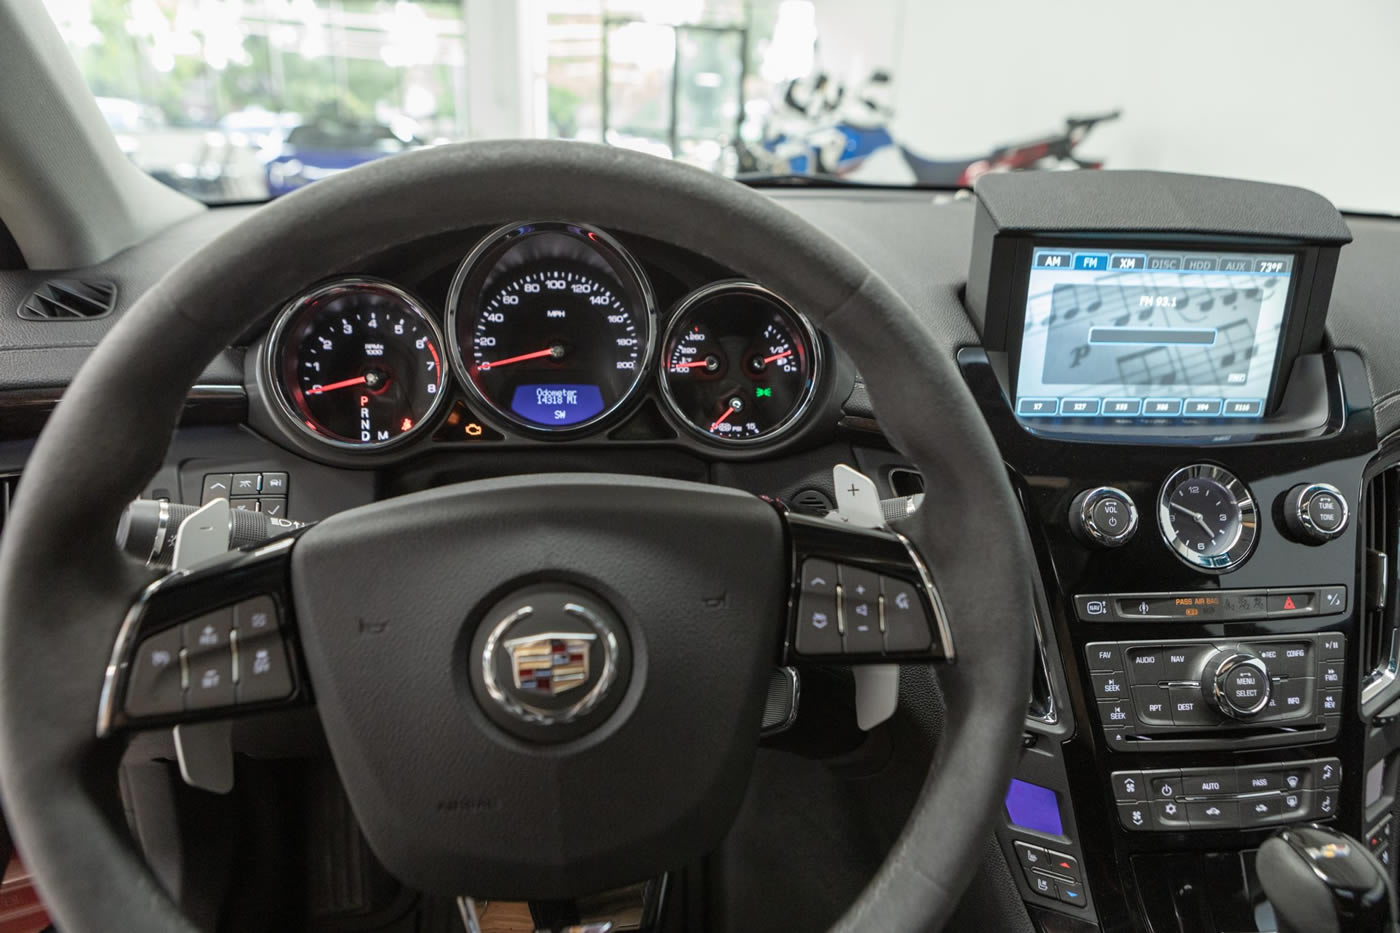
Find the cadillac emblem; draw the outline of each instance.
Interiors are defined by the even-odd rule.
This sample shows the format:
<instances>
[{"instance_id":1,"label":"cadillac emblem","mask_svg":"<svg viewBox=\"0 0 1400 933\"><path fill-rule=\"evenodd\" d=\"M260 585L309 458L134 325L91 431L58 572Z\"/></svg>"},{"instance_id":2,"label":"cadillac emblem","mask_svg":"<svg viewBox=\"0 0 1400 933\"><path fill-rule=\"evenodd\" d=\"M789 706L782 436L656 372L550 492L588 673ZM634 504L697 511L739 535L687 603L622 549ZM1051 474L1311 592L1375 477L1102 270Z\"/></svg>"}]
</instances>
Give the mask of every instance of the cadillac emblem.
<instances>
[{"instance_id":1,"label":"cadillac emblem","mask_svg":"<svg viewBox=\"0 0 1400 933\"><path fill-rule=\"evenodd\" d=\"M505 641L502 646L509 652L515 687L523 692L546 696L556 696L586 686L589 680L590 649L597 636L593 633L567 633L549 632Z\"/></svg>"}]
</instances>

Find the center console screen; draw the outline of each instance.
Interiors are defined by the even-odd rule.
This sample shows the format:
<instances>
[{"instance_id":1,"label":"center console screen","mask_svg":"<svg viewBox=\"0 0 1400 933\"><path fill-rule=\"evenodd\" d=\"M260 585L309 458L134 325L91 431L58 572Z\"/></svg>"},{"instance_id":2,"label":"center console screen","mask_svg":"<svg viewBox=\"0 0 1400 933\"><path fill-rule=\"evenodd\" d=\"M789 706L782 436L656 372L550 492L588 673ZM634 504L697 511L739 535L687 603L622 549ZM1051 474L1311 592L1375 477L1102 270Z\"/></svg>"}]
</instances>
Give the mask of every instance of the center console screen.
<instances>
[{"instance_id":1,"label":"center console screen","mask_svg":"<svg viewBox=\"0 0 1400 933\"><path fill-rule=\"evenodd\" d=\"M1024 418L1198 419L1263 417L1274 380L1295 258L1292 254L1037 246L1033 249L1015 392L1017 415Z\"/></svg>"}]
</instances>

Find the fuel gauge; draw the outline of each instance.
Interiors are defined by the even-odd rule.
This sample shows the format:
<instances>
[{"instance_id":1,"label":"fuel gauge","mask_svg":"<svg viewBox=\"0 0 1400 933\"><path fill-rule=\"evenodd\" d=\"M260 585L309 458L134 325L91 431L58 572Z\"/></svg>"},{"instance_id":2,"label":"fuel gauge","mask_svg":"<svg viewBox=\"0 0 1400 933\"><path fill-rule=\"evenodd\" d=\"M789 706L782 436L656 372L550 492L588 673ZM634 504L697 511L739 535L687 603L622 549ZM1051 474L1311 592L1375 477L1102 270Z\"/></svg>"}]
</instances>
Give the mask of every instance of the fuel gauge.
<instances>
[{"instance_id":1,"label":"fuel gauge","mask_svg":"<svg viewBox=\"0 0 1400 933\"><path fill-rule=\"evenodd\" d=\"M688 429L709 441L728 446L770 442L798 426L812 399L820 366L820 345L814 329L803 316L771 291L750 282L727 281L705 286L683 299L672 317L663 344L661 383L663 396L673 415Z\"/></svg>"}]
</instances>

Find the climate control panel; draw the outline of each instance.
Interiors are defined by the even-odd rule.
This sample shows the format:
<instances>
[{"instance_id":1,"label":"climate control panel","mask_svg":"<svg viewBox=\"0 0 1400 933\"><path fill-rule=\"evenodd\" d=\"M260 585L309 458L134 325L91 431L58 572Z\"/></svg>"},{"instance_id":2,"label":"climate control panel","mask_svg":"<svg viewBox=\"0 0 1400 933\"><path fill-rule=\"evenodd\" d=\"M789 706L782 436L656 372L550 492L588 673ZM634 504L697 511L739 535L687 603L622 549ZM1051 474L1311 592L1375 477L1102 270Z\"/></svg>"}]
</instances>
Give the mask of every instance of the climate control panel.
<instances>
[{"instance_id":1,"label":"climate control panel","mask_svg":"<svg viewBox=\"0 0 1400 933\"><path fill-rule=\"evenodd\" d=\"M1337 633L1312 633L1296 635L1225 639L1096 642L1086 645L1086 661L1102 728L1110 748L1150 745L1155 749L1209 747L1226 737L1214 734L1228 730L1231 745L1295 744L1333 737L1339 731L1344 683L1345 637Z\"/></svg>"},{"instance_id":2,"label":"climate control panel","mask_svg":"<svg viewBox=\"0 0 1400 933\"><path fill-rule=\"evenodd\" d=\"M1322 759L1225 768L1196 768L1112 772L1111 779L1121 827L1130 831L1176 831L1264 827L1304 820L1325 820L1337 815L1342 771L1338 758Z\"/></svg>"}]
</instances>

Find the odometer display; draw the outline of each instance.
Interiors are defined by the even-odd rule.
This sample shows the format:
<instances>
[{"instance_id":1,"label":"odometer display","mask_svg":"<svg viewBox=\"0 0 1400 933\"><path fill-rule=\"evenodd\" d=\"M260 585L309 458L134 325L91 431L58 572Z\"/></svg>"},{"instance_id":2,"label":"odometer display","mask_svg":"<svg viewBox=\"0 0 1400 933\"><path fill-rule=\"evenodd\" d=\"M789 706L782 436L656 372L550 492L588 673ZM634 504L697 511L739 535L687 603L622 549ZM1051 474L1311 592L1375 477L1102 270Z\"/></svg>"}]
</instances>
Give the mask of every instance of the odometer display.
<instances>
[{"instance_id":1,"label":"odometer display","mask_svg":"<svg viewBox=\"0 0 1400 933\"><path fill-rule=\"evenodd\" d=\"M770 442L797 426L812 397L819 370L819 344L812 326L792 307L765 288L749 282L729 281L706 286L681 301L664 337L661 382L664 397L674 416L693 432L714 443L730 446Z\"/></svg>"},{"instance_id":2,"label":"odometer display","mask_svg":"<svg viewBox=\"0 0 1400 933\"><path fill-rule=\"evenodd\" d=\"M452 359L464 383L492 414L528 431L571 433L595 426L615 413L635 394L651 354L653 307L649 289L634 260L603 232L573 224L535 223L512 226L491 236L464 262L453 283L448 311Z\"/></svg>"},{"instance_id":3,"label":"odometer display","mask_svg":"<svg viewBox=\"0 0 1400 933\"><path fill-rule=\"evenodd\" d=\"M428 425L446 395L441 337L422 304L398 287L374 279L348 278L325 284L291 302L279 317L268 343L269 370L282 411L298 429L331 446L367 449L385 447L402 442Z\"/></svg>"}]
</instances>

